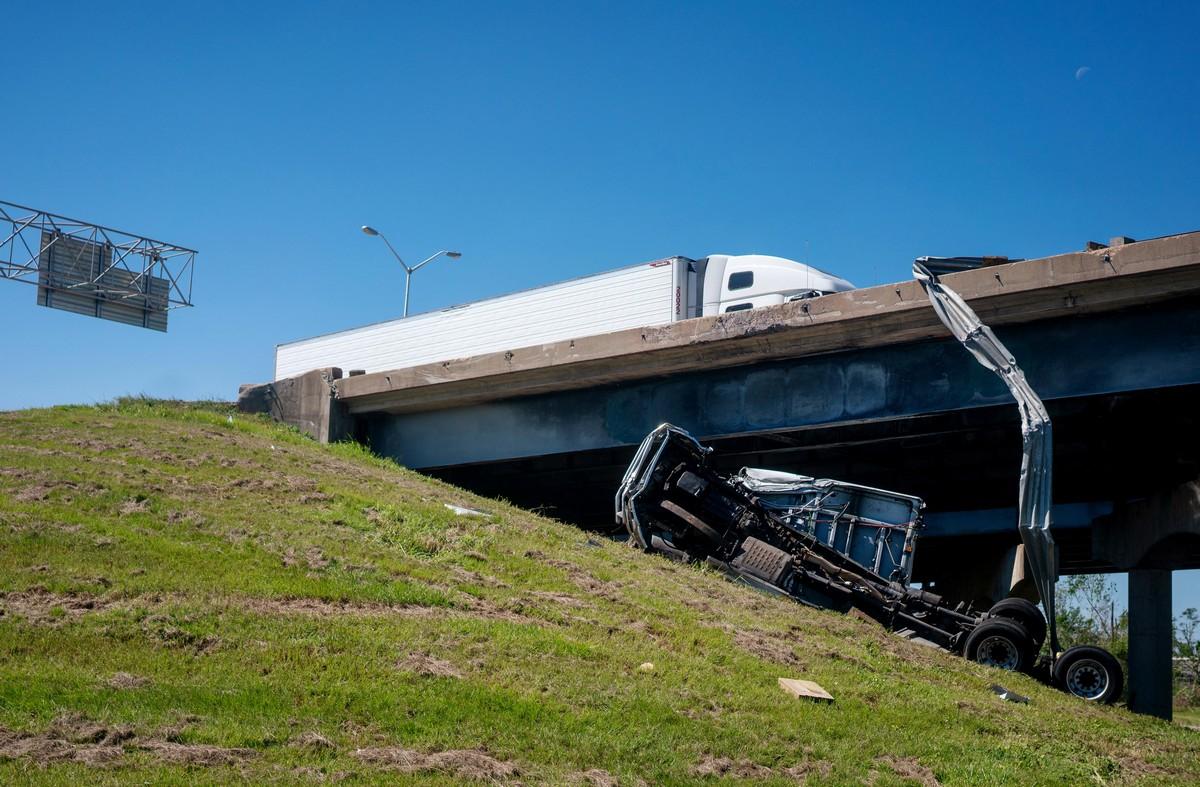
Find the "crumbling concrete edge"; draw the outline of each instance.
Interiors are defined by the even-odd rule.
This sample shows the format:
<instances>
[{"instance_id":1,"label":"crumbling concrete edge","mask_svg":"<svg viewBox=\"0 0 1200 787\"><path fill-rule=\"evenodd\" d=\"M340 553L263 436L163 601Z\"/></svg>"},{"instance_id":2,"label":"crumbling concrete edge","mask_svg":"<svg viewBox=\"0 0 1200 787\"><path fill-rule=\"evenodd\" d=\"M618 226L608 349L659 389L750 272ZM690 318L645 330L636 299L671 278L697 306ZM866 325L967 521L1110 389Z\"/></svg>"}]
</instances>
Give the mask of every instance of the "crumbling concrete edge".
<instances>
[{"instance_id":1,"label":"crumbling concrete edge","mask_svg":"<svg viewBox=\"0 0 1200 787\"><path fill-rule=\"evenodd\" d=\"M243 384L239 389L237 406L240 413L265 414L277 421L291 425L322 443L336 442L350 438L353 433L353 419L344 403L339 400L335 381L342 378L342 370L334 366L310 371L298 376L261 384Z\"/></svg>"}]
</instances>

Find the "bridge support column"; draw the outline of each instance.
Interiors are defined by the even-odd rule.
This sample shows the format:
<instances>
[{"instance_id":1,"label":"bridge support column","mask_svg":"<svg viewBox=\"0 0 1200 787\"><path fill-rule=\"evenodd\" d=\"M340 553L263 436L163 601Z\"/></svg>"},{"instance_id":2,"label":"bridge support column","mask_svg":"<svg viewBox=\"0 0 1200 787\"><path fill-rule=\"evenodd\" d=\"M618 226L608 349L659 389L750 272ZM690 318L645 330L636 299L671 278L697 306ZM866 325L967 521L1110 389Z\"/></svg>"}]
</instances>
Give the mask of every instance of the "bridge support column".
<instances>
[{"instance_id":1,"label":"bridge support column","mask_svg":"<svg viewBox=\"0 0 1200 787\"><path fill-rule=\"evenodd\" d=\"M1173 636L1172 621L1172 571L1160 569L1131 570L1128 575L1129 617L1129 656L1128 705L1131 710L1169 720L1172 716L1173 686L1172 663Z\"/></svg>"}]
</instances>

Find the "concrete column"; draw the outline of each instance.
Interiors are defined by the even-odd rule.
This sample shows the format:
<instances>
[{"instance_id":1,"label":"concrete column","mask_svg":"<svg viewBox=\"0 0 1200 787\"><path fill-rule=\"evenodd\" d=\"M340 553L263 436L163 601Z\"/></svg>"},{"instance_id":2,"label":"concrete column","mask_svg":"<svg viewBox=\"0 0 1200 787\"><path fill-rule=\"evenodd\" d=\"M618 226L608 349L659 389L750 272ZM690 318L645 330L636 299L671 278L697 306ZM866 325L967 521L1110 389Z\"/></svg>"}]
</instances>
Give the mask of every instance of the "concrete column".
<instances>
[{"instance_id":1,"label":"concrete column","mask_svg":"<svg viewBox=\"0 0 1200 787\"><path fill-rule=\"evenodd\" d=\"M244 385L240 387L237 405L241 412L264 413L279 421L292 425L307 433L322 443L336 442L350 437L353 431L353 420L337 397L335 382L341 378L341 370L335 367L310 371L298 376L260 385Z\"/></svg>"},{"instance_id":2,"label":"concrete column","mask_svg":"<svg viewBox=\"0 0 1200 787\"><path fill-rule=\"evenodd\" d=\"M1144 569L1129 571L1129 635L1128 680L1129 694L1128 705L1131 710L1168 720L1172 719L1173 689L1172 662L1173 637L1172 620L1172 571L1159 569Z\"/></svg>"}]
</instances>

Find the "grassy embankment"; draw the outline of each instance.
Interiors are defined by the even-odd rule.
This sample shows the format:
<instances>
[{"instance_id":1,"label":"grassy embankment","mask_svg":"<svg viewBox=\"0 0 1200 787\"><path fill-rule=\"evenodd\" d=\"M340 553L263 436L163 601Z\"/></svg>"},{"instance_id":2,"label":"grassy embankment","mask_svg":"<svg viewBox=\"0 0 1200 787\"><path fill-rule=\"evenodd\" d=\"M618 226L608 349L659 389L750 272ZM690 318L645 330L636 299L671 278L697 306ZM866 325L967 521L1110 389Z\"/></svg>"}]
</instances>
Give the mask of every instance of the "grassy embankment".
<instances>
[{"instance_id":1,"label":"grassy embankment","mask_svg":"<svg viewBox=\"0 0 1200 787\"><path fill-rule=\"evenodd\" d=\"M1188 707L1175 707L1173 715L1175 722L1188 726L1200 729L1200 707L1194 706Z\"/></svg>"},{"instance_id":2,"label":"grassy embankment","mask_svg":"<svg viewBox=\"0 0 1200 787\"><path fill-rule=\"evenodd\" d=\"M676 565L495 501L480 499L345 446L323 447L283 428L213 407L133 401L114 406L0 413L0 783L316 781L338 777L451 784L469 778L559 784L661 784L745 778L770 783L1048 783L1200 780L1200 739L1195 731L1080 702L1020 676L999 673L897 639L869 623L759 595L697 568ZM831 706L796 701L778 690L780 676L814 678L838 698ZM996 680L1032 698L1029 705L1006 704L987 690ZM489 519L457 517L444 502L483 508Z\"/></svg>"}]
</instances>

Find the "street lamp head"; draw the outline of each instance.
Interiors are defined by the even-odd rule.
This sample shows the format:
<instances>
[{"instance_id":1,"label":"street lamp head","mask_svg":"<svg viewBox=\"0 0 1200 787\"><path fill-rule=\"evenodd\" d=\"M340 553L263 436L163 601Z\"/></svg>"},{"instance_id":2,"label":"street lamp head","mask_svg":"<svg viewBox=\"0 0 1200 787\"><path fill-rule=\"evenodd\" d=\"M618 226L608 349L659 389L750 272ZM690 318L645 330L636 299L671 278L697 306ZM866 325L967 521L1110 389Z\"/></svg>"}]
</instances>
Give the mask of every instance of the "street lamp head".
<instances>
[{"instance_id":1,"label":"street lamp head","mask_svg":"<svg viewBox=\"0 0 1200 787\"><path fill-rule=\"evenodd\" d=\"M462 253L457 251L448 251L444 253L447 257L454 258L460 258L462 255Z\"/></svg>"},{"instance_id":2,"label":"street lamp head","mask_svg":"<svg viewBox=\"0 0 1200 787\"><path fill-rule=\"evenodd\" d=\"M364 225L360 228L362 232L370 236L378 236L380 233L372 227Z\"/></svg>"}]
</instances>

